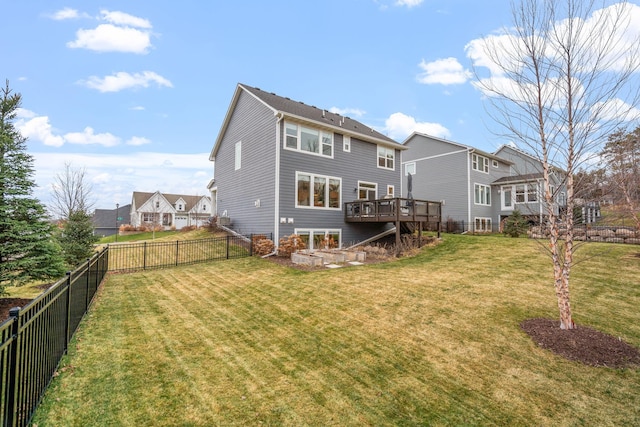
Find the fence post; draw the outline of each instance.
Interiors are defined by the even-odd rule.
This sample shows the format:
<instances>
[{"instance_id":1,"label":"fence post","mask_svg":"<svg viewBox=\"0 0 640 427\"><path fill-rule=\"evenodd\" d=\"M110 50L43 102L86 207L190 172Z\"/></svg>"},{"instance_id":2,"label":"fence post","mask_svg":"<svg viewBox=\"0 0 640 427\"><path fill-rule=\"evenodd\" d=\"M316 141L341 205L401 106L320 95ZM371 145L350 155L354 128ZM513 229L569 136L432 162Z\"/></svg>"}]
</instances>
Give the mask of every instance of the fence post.
<instances>
[{"instance_id":1,"label":"fence post","mask_svg":"<svg viewBox=\"0 0 640 427\"><path fill-rule=\"evenodd\" d=\"M146 265L147 247L147 243L145 240L143 247L143 270L146 270Z\"/></svg>"},{"instance_id":2,"label":"fence post","mask_svg":"<svg viewBox=\"0 0 640 427\"><path fill-rule=\"evenodd\" d=\"M251 233L250 236L249 247L250 245L249 252L250 257L254 256L253 255L253 233Z\"/></svg>"},{"instance_id":3,"label":"fence post","mask_svg":"<svg viewBox=\"0 0 640 427\"><path fill-rule=\"evenodd\" d=\"M229 253L230 237L228 234L226 237L226 259L229 259Z\"/></svg>"},{"instance_id":4,"label":"fence post","mask_svg":"<svg viewBox=\"0 0 640 427\"><path fill-rule=\"evenodd\" d=\"M66 293L67 291L66 300L66 308L65 331L65 341L64 352L66 353L70 339L70 333L71 311L71 271L67 271L66 276Z\"/></svg>"},{"instance_id":5,"label":"fence post","mask_svg":"<svg viewBox=\"0 0 640 427\"><path fill-rule=\"evenodd\" d=\"M90 281L91 277L90 260L88 257L87 261L86 270L86 285L85 306L85 312L88 310L90 298L89 297Z\"/></svg>"},{"instance_id":6,"label":"fence post","mask_svg":"<svg viewBox=\"0 0 640 427\"><path fill-rule=\"evenodd\" d=\"M176 252L175 265L178 266L179 256L179 240L176 240Z\"/></svg>"},{"instance_id":7,"label":"fence post","mask_svg":"<svg viewBox=\"0 0 640 427\"><path fill-rule=\"evenodd\" d=\"M6 398L5 415L5 421L4 425L11 426L18 424L17 398L19 381L18 380L18 371L19 343L19 321L20 307L14 307L9 311L10 318L13 322L12 329L12 339L9 359L8 374L6 389L7 394Z\"/></svg>"}]
</instances>

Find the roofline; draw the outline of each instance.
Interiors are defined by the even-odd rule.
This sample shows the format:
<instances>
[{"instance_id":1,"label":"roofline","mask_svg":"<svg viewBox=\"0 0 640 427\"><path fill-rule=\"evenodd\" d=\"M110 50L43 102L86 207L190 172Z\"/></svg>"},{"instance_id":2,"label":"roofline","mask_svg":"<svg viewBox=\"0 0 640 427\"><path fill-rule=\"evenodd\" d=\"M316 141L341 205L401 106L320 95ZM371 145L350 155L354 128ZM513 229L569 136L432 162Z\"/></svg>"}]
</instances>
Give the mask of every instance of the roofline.
<instances>
[{"instance_id":1,"label":"roofline","mask_svg":"<svg viewBox=\"0 0 640 427\"><path fill-rule=\"evenodd\" d=\"M403 145L407 143L414 136L420 136L432 139L459 147L465 149L471 153L477 153L481 155L492 159L493 160L498 160L509 165L514 163L506 159L500 157L496 155L476 148L472 146L467 145L438 137L415 131L408 137L407 137L403 143Z\"/></svg>"},{"instance_id":2,"label":"roofline","mask_svg":"<svg viewBox=\"0 0 640 427\"><path fill-rule=\"evenodd\" d=\"M331 129L341 134L357 138L369 142L400 150L408 149L396 141L386 141L372 136L370 137L363 133L358 133L352 132L342 127L321 122L276 109L254 94L242 84L238 83L230 104L212 150L209 157L209 161L214 161L222 139L228 126L232 112L235 108L242 90L273 112L274 116L279 116L283 118L288 117L306 123L314 124L324 128Z\"/></svg>"}]
</instances>

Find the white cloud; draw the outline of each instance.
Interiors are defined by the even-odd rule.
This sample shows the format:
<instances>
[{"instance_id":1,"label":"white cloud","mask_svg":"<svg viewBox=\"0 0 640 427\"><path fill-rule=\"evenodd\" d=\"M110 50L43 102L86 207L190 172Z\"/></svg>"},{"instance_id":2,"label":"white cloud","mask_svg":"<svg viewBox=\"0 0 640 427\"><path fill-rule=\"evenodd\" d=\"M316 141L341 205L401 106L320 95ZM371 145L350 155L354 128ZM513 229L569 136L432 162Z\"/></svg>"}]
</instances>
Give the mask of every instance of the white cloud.
<instances>
[{"instance_id":1,"label":"white cloud","mask_svg":"<svg viewBox=\"0 0 640 427\"><path fill-rule=\"evenodd\" d=\"M593 114L603 120L613 120L627 122L634 122L640 120L640 109L636 108L625 102L617 98L604 102L596 103L592 108Z\"/></svg>"},{"instance_id":2,"label":"white cloud","mask_svg":"<svg viewBox=\"0 0 640 427\"><path fill-rule=\"evenodd\" d=\"M450 57L426 63L423 59L419 65L419 67L424 71L417 76L418 83L429 84L440 84L444 85L459 84L463 84L472 77L472 73L461 65L456 58Z\"/></svg>"},{"instance_id":3,"label":"white cloud","mask_svg":"<svg viewBox=\"0 0 640 427\"><path fill-rule=\"evenodd\" d=\"M81 132L74 132L65 134L64 139L71 144L90 145L96 144L108 147L114 146L120 144L121 140L120 138L115 136L110 133L105 133L95 134L93 129L91 127L87 127Z\"/></svg>"},{"instance_id":4,"label":"white cloud","mask_svg":"<svg viewBox=\"0 0 640 427\"><path fill-rule=\"evenodd\" d=\"M152 141L147 138L134 136L128 140L127 140L126 144L129 145L138 146L148 144L152 143L150 142Z\"/></svg>"},{"instance_id":5,"label":"white cloud","mask_svg":"<svg viewBox=\"0 0 640 427\"><path fill-rule=\"evenodd\" d=\"M131 107L130 110L137 111L141 111L145 110L145 107L141 106L133 106L135 107Z\"/></svg>"},{"instance_id":6,"label":"white cloud","mask_svg":"<svg viewBox=\"0 0 640 427\"><path fill-rule=\"evenodd\" d=\"M54 135L52 127L47 116L35 116L35 114L27 110L21 110L29 113L22 117L28 117L28 120L20 119L16 120L16 127L21 134L26 138L40 141L46 145L50 146L59 147L63 145L65 141L64 138L58 135Z\"/></svg>"},{"instance_id":7,"label":"white cloud","mask_svg":"<svg viewBox=\"0 0 640 427\"><path fill-rule=\"evenodd\" d=\"M131 74L124 72L119 72L112 75L101 78L92 75L87 81L83 81L77 82L90 88L95 89L101 92L117 92L126 89L140 87L148 88L151 83L155 83L159 86L169 87L173 87L172 83L167 79L154 72L148 71Z\"/></svg>"},{"instance_id":8,"label":"white cloud","mask_svg":"<svg viewBox=\"0 0 640 427\"><path fill-rule=\"evenodd\" d=\"M67 43L67 47L74 48L82 48L99 52L120 52L142 54L146 54L151 46L150 33L136 28L122 27L111 24L102 24L93 29L79 29L76 33L76 40Z\"/></svg>"},{"instance_id":9,"label":"white cloud","mask_svg":"<svg viewBox=\"0 0 640 427\"><path fill-rule=\"evenodd\" d=\"M451 135L449 130L443 126L437 123L419 122L413 117L398 112L390 115L385 122L385 131L390 138L401 141L414 132L418 132L442 138L450 138Z\"/></svg>"},{"instance_id":10,"label":"white cloud","mask_svg":"<svg viewBox=\"0 0 640 427\"><path fill-rule=\"evenodd\" d=\"M406 6L410 8L420 5L423 1L424 0L397 0L395 3L396 6Z\"/></svg>"},{"instance_id":11,"label":"white cloud","mask_svg":"<svg viewBox=\"0 0 640 427\"><path fill-rule=\"evenodd\" d=\"M363 110L358 109L354 108L346 108L342 109L337 107L331 107L329 110L330 112L344 116L348 116L352 115L358 117L362 117L362 116L367 113Z\"/></svg>"},{"instance_id":12,"label":"white cloud","mask_svg":"<svg viewBox=\"0 0 640 427\"><path fill-rule=\"evenodd\" d=\"M63 20L72 19L85 18L89 16L87 14L78 12L78 10L66 7L58 11L57 11L50 16L52 20Z\"/></svg>"},{"instance_id":13,"label":"white cloud","mask_svg":"<svg viewBox=\"0 0 640 427\"><path fill-rule=\"evenodd\" d=\"M138 28L151 29L152 26L149 20L124 13L125 12L115 11L101 10L100 12L102 19L113 24L123 26L134 27Z\"/></svg>"}]
</instances>

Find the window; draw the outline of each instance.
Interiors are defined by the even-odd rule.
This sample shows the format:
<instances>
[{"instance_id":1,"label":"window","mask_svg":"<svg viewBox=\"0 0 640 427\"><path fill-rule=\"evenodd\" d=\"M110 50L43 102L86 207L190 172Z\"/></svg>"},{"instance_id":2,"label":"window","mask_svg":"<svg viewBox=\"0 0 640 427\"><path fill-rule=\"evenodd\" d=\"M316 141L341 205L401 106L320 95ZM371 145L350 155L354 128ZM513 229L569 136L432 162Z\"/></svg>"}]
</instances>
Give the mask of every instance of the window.
<instances>
[{"instance_id":1,"label":"window","mask_svg":"<svg viewBox=\"0 0 640 427\"><path fill-rule=\"evenodd\" d=\"M513 186L505 186L501 188L503 196L502 197L502 202L503 208L512 208L513 203L518 204L533 203L537 202L539 197L538 192L538 183L531 183L529 184L520 184Z\"/></svg>"},{"instance_id":2,"label":"window","mask_svg":"<svg viewBox=\"0 0 640 427\"><path fill-rule=\"evenodd\" d=\"M235 170L239 170L241 167L241 141L240 141L235 144Z\"/></svg>"},{"instance_id":3,"label":"window","mask_svg":"<svg viewBox=\"0 0 640 427\"><path fill-rule=\"evenodd\" d=\"M292 123L285 123L285 148L293 150L303 151L327 157L333 157L333 134L328 132L313 129Z\"/></svg>"},{"instance_id":4,"label":"window","mask_svg":"<svg viewBox=\"0 0 640 427\"><path fill-rule=\"evenodd\" d=\"M294 233L301 237L307 248L312 250L323 249L327 249L341 247L341 229L295 229Z\"/></svg>"},{"instance_id":5,"label":"window","mask_svg":"<svg viewBox=\"0 0 640 427\"><path fill-rule=\"evenodd\" d=\"M488 173L489 171L489 161L486 157L475 154L472 154L472 166L473 170L476 170L481 172Z\"/></svg>"},{"instance_id":6,"label":"window","mask_svg":"<svg viewBox=\"0 0 640 427\"><path fill-rule=\"evenodd\" d=\"M171 226L172 224L172 215L169 213L164 213L162 219L162 225L165 226Z\"/></svg>"},{"instance_id":7,"label":"window","mask_svg":"<svg viewBox=\"0 0 640 427\"><path fill-rule=\"evenodd\" d=\"M416 163L414 162L410 162L412 163L406 163L405 166L405 176L409 175L407 174L415 175L416 171Z\"/></svg>"},{"instance_id":8,"label":"window","mask_svg":"<svg viewBox=\"0 0 640 427\"><path fill-rule=\"evenodd\" d=\"M377 196L377 183L373 183L358 181L358 199L375 200Z\"/></svg>"},{"instance_id":9,"label":"window","mask_svg":"<svg viewBox=\"0 0 640 427\"><path fill-rule=\"evenodd\" d=\"M385 147L378 145L378 167L380 168L389 169L393 170L394 168L395 150L390 148Z\"/></svg>"},{"instance_id":10,"label":"window","mask_svg":"<svg viewBox=\"0 0 640 427\"><path fill-rule=\"evenodd\" d=\"M387 197L394 197L394 186L392 185L387 185L387 194L386 192Z\"/></svg>"},{"instance_id":11,"label":"window","mask_svg":"<svg viewBox=\"0 0 640 427\"><path fill-rule=\"evenodd\" d=\"M491 218L476 217L475 220L475 227L474 231L477 232L483 232L487 233L492 231Z\"/></svg>"},{"instance_id":12,"label":"window","mask_svg":"<svg viewBox=\"0 0 640 427\"><path fill-rule=\"evenodd\" d=\"M156 209L160 208L160 202L158 201L156 201L155 204Z\"/></svg>"},{"instance_id":13,"label":"window","mask_svg":"<svg viewBox=\"0 0 640 427\"><path fill-rule=\"evenodd\" d=\"M498 168L499 165L497 160L492 160L492 165L494 168Z\"/></svg>"},{"instance_id":14,"label":"window","mask_svg":"<svg viewBox=\"0 0 640 427\"><path fill-rule=\"evenodd\" d=\"M154 223L157 221L155 220L158 216L158 214L148 212L144 212L142 215L142 221L146 223Z\"/></svg>"},{"instance_id":15,"label":"window","mask_svg":"<svg viewBox=\"0 0 640 427\"><path fill-rule=\"evenodd\" d=\"M538 198L538 185L536 184L527 184L527 202L530 203L537 202Z\"/></svg>"},{"instance_id":16,"label":"window","mask_svg":"<svg viewBox=\"0 0 640 427\"><path fill-rule=\"evenodd\" d=\"M475 187L474 198L474 203L480 205L491 205L491 188L488 186L480 184L475 184L474 189Z\"/></svg>"},{"instance_id":17,"label":"window","mask_svg":"<svg viewBox=\"0 0 640 427\"><path fill-rule=\"evenodd\" d=\"M344 135L343 138L343 151L346 152L350 152L351 142L350 136Z\"/></svg>"},{"instance_id":18,"label":"window","mask_svg":"<svg viewBox=\"0 0 640 427\"><path fill-rule=\"evenodd\" d=\"M341 209L341 179L339 178L297 172L296 177L296 207L328 208L333 209Z\"/></svg>"}]
</instances>

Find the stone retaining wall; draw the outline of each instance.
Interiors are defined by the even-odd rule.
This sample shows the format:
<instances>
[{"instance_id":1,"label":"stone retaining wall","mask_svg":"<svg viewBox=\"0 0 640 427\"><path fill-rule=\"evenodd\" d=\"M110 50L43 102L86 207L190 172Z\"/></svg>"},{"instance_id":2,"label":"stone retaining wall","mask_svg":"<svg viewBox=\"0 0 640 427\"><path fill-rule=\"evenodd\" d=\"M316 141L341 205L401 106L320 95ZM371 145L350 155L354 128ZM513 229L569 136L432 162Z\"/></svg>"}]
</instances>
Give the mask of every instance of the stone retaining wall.
<instances>
[{"instance_id":1,"label":"stone retaining wall","mask_svg":"<svg viewBox=\"0 0 640 427\"><path fill-rule=\"evenodd\" d=\"M574 228L574 241L581 241L633 244L640 244L640 232L632 227L614 226L579 226ZM529 237L537 239L549 238L549 234L547 230L540 226L533 226L528 232ZM560 238L563 239L566 235L566 229L560 226Z\"/></svg>"}]
</instances>

